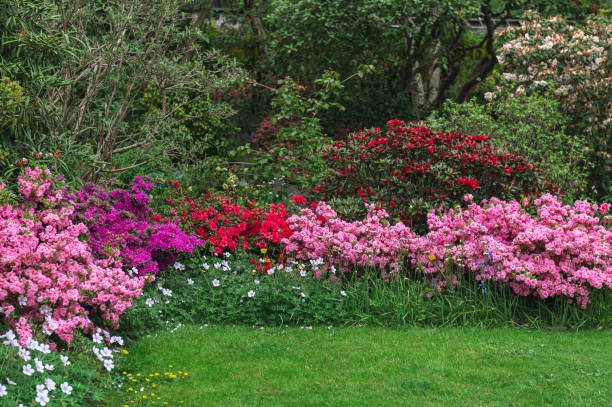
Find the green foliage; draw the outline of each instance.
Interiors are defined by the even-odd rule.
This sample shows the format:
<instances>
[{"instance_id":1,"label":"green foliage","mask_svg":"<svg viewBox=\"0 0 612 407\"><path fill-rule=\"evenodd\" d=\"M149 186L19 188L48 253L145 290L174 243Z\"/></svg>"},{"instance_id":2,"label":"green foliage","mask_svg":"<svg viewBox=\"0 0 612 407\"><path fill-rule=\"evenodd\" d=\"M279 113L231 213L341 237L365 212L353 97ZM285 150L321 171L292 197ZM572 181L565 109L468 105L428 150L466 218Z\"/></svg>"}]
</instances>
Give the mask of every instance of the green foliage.
<instances>
[{"instance_id":1,"label":"green foliage","mask_svg":"<svg viewBox=\"0 0 612 407\"><path fill-rule=\"evenodd\" d=\"M270 326L342 323L346 316L340 287L329 280L314 278L310 270L304 276L300 275L300 268L294 265L289 273L286 269L277 269L270 275L254 273L254 268L249 259L232 257L224 263L225 258L198 255L185 260L185 271L179 271L171 267L162 274L156 282L145 287L143 295L136 300L134 306L121 315L121 332L132 338L136 338L161 327L189 323L233 323ZM172 295L164 295L163 289L171 289ZM253 297L248 296L251 290Z\"/></svg>"},{"instance_id":2,"label":"green foliage","mask_svg":"<svg viewBox=\"0 0 612 407\"><path fill-rule=\"evenodd\" d=\"M481 134L490 136L493 144L502 152L520 155L537 164L544 172L544 176L555 184L560 185L560 191L569 194L568 198L578 198L585 194L587 177L591 166L587 158L589 146L583 135L572 135L567 128L569 120L561 111L559 101L536 94L528 95L498 95L483 106L473 99L460 105L448 100L440 110L434 111L427 119L427 124L432 130L453 132L457 131L462 134Z\"/></svg>"},{"instance_id":3,"label":"green foliage","mask_svg":"<svg viewBox=\"0 0 612 407\"><path fill-rule=\"evenodd\" d=\"M17 119L19 110L22 106L24 99L23 89L18 82L12 81L5 77L0 77L0 131L4 126L14 125Z\"/></svg>"},{"instance_id":4,"label":"green foliage","mask_svg":"<svg viewBox=\"0 0 612 407\"><path fill-rule=\"evenodd\" d=\"M273 146L263 153L258 163L262 165L265 179L279 175L295 183L302 188L312 187L320 181L324 166L321 156L324 147L332 140L324 133L318 113L335 107L343 111L344 107L332 100L344 87L337 72L327 70L320 78L314 81L315 88L310 95L304 95L305 87L289 77L283 78L278 89L273 90L272 106L275 112L272 124L285 120L293 124L280 129L276 137L276 141ZM365 68L371 71L372 67L363 67L356 75L363 76Z\"/></svg>"}]
</instances>

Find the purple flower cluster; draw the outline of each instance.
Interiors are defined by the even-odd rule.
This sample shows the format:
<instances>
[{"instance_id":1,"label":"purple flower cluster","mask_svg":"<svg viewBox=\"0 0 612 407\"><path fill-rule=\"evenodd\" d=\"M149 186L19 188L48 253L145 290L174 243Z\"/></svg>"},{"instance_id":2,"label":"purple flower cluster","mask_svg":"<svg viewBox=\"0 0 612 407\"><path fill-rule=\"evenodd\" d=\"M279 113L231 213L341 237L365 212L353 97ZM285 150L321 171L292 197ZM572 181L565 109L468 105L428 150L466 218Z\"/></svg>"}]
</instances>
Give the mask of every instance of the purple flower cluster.
<instances>
[{"instance_id":1,"label":"purple flower cluster","mask_svg":"<svg viewBox=\"0 0 612 407\"><path fill-rule=\"evenodd\" d=\"M98 256L103 257L116 249L120 251L122 260L129 273L137 276L155 275L173 263L179 253L184 252L191 253L196 246L201 246L204 242L181 231L180 227L174 223L154 223L153 213L149 207L150 199L146 193L154 189L150 176L144 178L136 176L127 191L119 189L110 191L96 185L86 184L84 188L70 196L75 205L75 211L89 230L89 245Z\"/></svg>"}]
</instances>

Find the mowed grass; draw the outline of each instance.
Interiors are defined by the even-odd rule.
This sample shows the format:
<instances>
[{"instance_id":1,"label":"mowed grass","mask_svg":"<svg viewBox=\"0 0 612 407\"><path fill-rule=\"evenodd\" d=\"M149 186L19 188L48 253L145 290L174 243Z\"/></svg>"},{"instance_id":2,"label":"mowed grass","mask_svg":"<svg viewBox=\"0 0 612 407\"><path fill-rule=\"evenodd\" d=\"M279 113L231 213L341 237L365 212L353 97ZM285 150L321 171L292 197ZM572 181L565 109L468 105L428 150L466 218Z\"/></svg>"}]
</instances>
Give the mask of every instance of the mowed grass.
<instances>
[{"instance_id":1,"label":"mowed grass","mask_svg":"<svg viewBox=\"0 0 612 407\"><path fill-rule=\"evenodd\" d=\"M610 331L559 332L512 329L397 329L369 327L349 328L265 328L217 326L213 327L184 327L173 333L164 332L139 340L129 348L128 364L131 372L146 374L170 370L189 372L188 376L158 385L156 394L171 405L200 406L543 406L612 406L612 336ZM107 406L122 406L131 399L123 388L109 398Z\"/></svg>"}]
</instances>

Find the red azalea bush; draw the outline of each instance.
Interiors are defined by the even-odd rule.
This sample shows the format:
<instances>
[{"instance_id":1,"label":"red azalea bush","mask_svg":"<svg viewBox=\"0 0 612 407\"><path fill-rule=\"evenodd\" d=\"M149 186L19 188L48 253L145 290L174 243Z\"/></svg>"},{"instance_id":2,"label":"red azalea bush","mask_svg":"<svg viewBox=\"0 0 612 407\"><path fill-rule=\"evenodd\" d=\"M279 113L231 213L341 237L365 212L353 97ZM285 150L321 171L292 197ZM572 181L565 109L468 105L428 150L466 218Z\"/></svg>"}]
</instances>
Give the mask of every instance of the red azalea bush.
<instances>
[{"instance_id":1,"label":"red azalea bush","mask_svg":"<svg viewBox=\"0 0 612 407\"><path fill-rule=\"evenodd\" d=\"M358 198L366 203L376 203L387 210L391 216L412 225L425 222L426 211L442 204L449 205L460 202L465 193L472 193L478 200L494 196L501 198L516 198L522 195L533 195L547 190L554 191L559 188L542 179L541 170L535 165L518 156L511 154L498 154L492 148L489 137L484 135L467 136L456 133L444 133L432 132L418 123L408 123L395 119L387 123L388 128L385 133L379 128L360 131L336 142L327 148L323 156L329 168L324 184L316 187L310 193L316 199Z\"/></svg>"},{"instance_id":2,"label":"red azalea bush","mask_svg":"<svg viewBox=\"0 0 612 407\"><path fill-rule=\"evenodd\" d=\"M206 194L194 200L187 197L167 201L171 206L168 217L178 220L183 230L187 233L193 232L199 237L205 240L212 246L215 254L238 251L253 252L259 257L262 253L267 255L267 261L260 262L261 269L267 269L271 262L270 257L275 256L282 262L283 251L281 244L281 240L290 236L292 232L287 221L287 214L285 206L281 204L271 204L265 208L252 202L245 206L238 205L232 199L218 195L212 195ZM179 184L175 183L175 193L180 195Z\"/></svg>"}]
</instances>

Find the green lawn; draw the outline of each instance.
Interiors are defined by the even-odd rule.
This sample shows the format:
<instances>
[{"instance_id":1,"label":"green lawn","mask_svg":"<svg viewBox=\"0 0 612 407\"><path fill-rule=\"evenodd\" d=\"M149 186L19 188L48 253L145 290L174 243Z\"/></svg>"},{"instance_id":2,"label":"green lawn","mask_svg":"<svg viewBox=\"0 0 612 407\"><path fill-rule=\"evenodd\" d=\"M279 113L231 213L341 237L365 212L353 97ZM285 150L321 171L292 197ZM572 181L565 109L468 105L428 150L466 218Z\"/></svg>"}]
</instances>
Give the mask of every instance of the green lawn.
<instances>
[{"instance_id":1,"label":"green lawn","mask_svg":"<svg viewBox=\"0 0 612 407\"><path fill-rule=\"evenodd\" d=\"M142 373L133 386L138 391L141 384L152 385L141 380L149 374L172 372L180 377L162 382L154 389L155 395L139 401L157 405L166 400L169 405L202 406L543 406L612 406L612 334L608 331L586 331L574 333L509 329L444 329L334 328L316 327L312 329L220 327L183 327L174 333L166 332L139 340L129 348L128 364L132 373ZM108 406L122 406L135 398L124 387L109 399Z\"/></svg>"}]
</instances>

